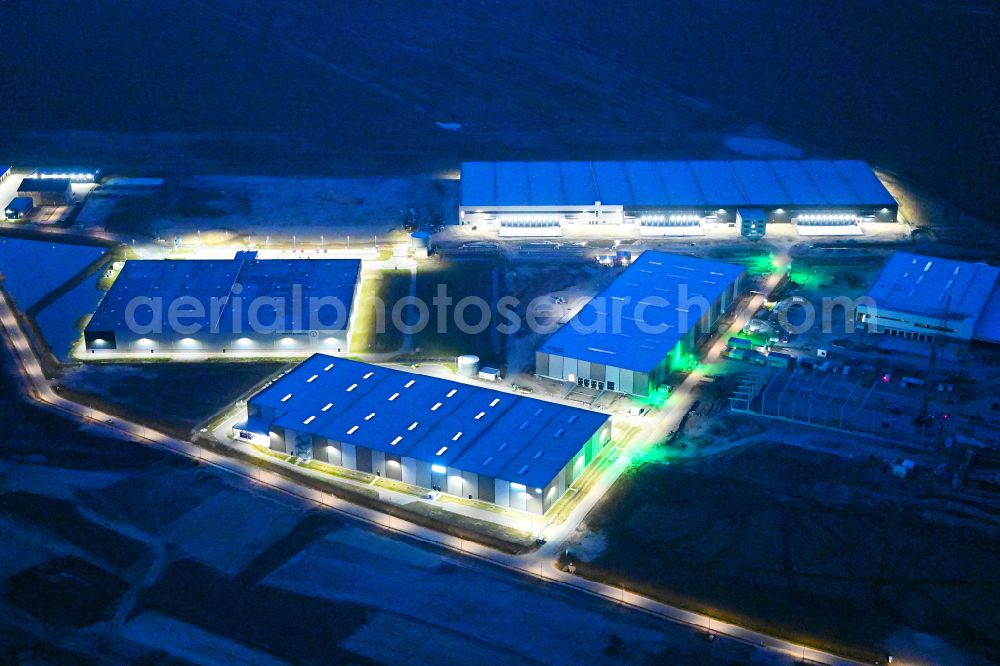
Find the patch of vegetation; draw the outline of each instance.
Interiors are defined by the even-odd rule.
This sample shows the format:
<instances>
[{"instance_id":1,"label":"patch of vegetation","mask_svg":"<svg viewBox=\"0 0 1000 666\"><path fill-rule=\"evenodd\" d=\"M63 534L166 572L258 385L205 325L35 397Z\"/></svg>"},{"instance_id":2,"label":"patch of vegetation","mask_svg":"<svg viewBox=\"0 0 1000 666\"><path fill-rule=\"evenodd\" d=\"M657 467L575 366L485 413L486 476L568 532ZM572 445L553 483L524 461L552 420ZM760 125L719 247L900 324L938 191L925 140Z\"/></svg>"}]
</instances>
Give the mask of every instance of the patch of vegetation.
<instances>
[{"instance_id":1,"label":"patch of vegetation","mask_svg":"<svg viewBox=\"0 0 1000 666\"><path fill-rule=\"evenodd\" d=\"M462 538L483 542L481 539L464 535L462 531L468 531L510 544L515 544L525 549L534 547L534 539L530 533L488 521L464 515L423 502L413 502L405 506L408 511L431 518L441 524L437 529ZM461 531L455 533L446 526L453 526ZM493 545L486 541L487 545Z\"/></svg>"}]
</instances>

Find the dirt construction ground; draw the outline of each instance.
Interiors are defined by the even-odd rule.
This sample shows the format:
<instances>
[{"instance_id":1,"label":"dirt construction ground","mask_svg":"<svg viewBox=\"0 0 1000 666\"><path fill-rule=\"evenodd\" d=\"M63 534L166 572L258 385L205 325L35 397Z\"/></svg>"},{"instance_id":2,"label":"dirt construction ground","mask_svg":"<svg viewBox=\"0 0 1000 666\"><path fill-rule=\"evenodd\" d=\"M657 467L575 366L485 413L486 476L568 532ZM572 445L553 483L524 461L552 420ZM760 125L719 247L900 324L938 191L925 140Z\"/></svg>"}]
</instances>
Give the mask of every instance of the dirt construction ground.
<instances>
[{"instance_id":1,"label":"dirt construction ground","mask_svg":"<svg viewBox=\"0 0 1000 666\"><path fill-rule=\"evenodd\" d=\"M0 616L0 663L95 663L148 661L158 663L357 663L406 661L410 663L577 663L765 664L774 659L747 646L723 641L709 643L693 630L659 622L586 595L572 593L318 512L274 491L256 488L195 463L133 443L84 432L57 417L18 402L5 375L0 375L0 414L6 430L0 453ZM567 626L577 635L571 643L564 640Z\"/></svg>"},{"instance_id":2,"label":"dirt construction ground","mask_svg":"<svg viewBox=\"0 0 1000 666\"><path fill-rule=\"evenodd\" d=\"M619 582L662 598L736 618L802 639L828 641L867 659L886 654L924 658L932 663L990 663L1000 648L993 630L1000 620L995 554L1000 546L1000 498L988 501L921 480L895 478L877 456L870 460L861 447L844 443L839 435L785 427L760 434L744 419L735 421L730 437L750 435L748 443L708 457L670 446L635 463L588 519L589 534L577 544L583 575Z\"/></svg>"}]
</instances>

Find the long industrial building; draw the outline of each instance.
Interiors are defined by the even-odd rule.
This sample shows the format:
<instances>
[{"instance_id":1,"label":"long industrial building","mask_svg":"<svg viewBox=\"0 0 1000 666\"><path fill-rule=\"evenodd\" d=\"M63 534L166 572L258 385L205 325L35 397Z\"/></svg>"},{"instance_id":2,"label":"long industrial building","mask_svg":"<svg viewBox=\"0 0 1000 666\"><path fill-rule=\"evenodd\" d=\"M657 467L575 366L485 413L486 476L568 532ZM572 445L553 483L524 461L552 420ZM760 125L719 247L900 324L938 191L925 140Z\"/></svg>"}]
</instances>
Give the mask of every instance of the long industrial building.
<instances>
[{"instance_id":1,"label":"long industrial building","mask_svg":"<svg viewBox=\"0 0 1000 666\"><path fill-rule=\"evenodd\" d=\"M247 404L247 420L233 427L236 438L280 451L454 495L538 514L548 511L611 440L611 423L609 415L472 385L324 355L316 354L251 398Z\"/></svg>"},{"instance_id":2,"label":"long industrial building","mask_svg":"<svg viewBox=\"0 0 1000 666\"><path fill-rule=\"evenodd\" d=\"M260 260L254 252L240 252L231 260L128 260L84 330L84 343L88 355L107 356L140 353L162 356L189 353L285 355L300 355L318 351L347 352L360 282L360 259L337 259Z\"/></svg>"},{"instance_id":3,"label":"long industrial building","mask_svg":"<svg viewBox=\"0 0 1000 666\"><path fill-rule=\"evenodd\" d=\"M763 211L768 223L793 223L804 233L815 227L838 228L864 221L895 222L899 206L866 162L839 160L745 160L733 161L519 162L466 162L461 167L460 221L465 224L495 228L503 235L558 235L563 225L594 224L635 225L642 236L698 230L706 222L736 223L738 211L745 210L744 219Z\"/></svg>"},{"instance_id":4,"label":"long industrial building","mask_svg":"<svg viewBox=\"0 0 1000 666\"><path fill-rule=\"evenodd\" d=\"M684 367L700 342L710 334L719 318L736 303L741 292L745 270L742 266L646 250L615 281L583 307L575 316L552 335L536 353L536 375L603 391L611 391L647 397L674 371Z\"/></svg>"},{"instance_id":5,"label":"long industrial building","mask_svg":"<svg viewBox=\"0 0 1000 666\"><path fill-rule=\"evenodd\" d=\"M930 341L936 338L1000 343L1000 269L986 264L952 260L897 251L888 259L867 295L871 302L859 304L856 309L856 326L871 332L922 341Z\"/></svg>"},{"instance_id":6,"label":"long industrial building","mask_svg":"<svg viewBox=\"0 0 1000 666\"><path fill-rule=\"evenodd\" d=\"M67 179L55 179L25 178L20 183L17 192L18 196L31 197L34 206L60 206L73 202L72 183Z\"/></svg>"}]
</instances>

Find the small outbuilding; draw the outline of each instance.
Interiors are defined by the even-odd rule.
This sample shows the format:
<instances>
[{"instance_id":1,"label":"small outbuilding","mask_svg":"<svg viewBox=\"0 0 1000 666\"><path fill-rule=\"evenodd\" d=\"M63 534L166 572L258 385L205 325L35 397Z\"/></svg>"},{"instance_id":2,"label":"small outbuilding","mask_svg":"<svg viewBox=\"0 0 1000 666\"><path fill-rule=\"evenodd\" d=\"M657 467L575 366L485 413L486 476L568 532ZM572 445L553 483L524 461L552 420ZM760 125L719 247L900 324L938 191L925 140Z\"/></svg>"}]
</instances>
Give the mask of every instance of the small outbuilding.
<instances>
[{"instance_id":1,"label":"small outbuilding","mask_svg":"<svg viewBox=\"0 0 1000 666\"><path fill-rule=\"evenodd\" d=\"M17 220L25 218L34 207L32 197L20 196L13 199L6 207L4 213L5 219L10 220Z\"/></svg>"},{"instance_id":2,"label":"small outbuilding","mask_svg":"<svg viewBox=\"0 0 1000 666\"><path fill-rule=\"evenodd\" d=\"M0 184L4 181L10 176L12 168L11 166L0 166Z\"/></svg>"}]
</instances>

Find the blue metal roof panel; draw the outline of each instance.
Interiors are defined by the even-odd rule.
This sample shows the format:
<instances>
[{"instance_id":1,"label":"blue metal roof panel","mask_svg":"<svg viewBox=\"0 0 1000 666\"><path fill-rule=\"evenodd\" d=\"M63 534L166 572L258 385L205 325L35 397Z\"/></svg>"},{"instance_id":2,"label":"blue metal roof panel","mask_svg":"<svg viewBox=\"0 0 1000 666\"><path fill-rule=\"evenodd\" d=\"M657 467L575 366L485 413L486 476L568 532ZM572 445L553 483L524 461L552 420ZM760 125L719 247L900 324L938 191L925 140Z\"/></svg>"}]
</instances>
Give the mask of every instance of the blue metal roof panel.
<instances>
[{"instance_id":1,"label":"blue metal roof panel","mask_svg":"<svg viewBox=\"0 0 1000 666\"><path fill-rule=\"evenodd\" d=\"M654 369L697 322L705 312L705 304L711 304L746 271L742 266L646 250L609 286L584 306L576 316L552 335L541 348L542 352L648 373Z\"/></svg>"},{"instance_id":2,"label":"blue metal roof panel","mask_svg":"<svg viewBox=\"0 0 1000 666\"><path fill-rule=\"evenodd\" d=\"M823 205L828 202L800 161L778 160L769 162L772 168L790 199L788 203L799 206L808 206Z\"/></svg>"},{"instance_id":3,"label":"blue metal roof panel","mask_svg":"<svg viewBox=\"0 0 1000 666\"><path fill-rule=\"evenodd\" d=\"M250 327L249 310L260 297L281 299L284 303L283 318L277 330L294 331L313 329L346 329L352 309L354 293L362 262L355 259L257 260L254 252L240 252L231 260L128 260L86 327L91 331L127 330L126 312L129 304L134 298L158 298L166 306L182 298L195 300L201 304L204 316L197 319L185 317L182 323L200 325L199 333L235 333L234 326ZM309 298L338 299L344 308L325 307L317 312L317 320L311 321L309 309L296 313L293 288L298 289L303 303L308 304ZM277 311L270 307L258 308L257 315L260 325L269 326L277 322ZM135 316L145 322L149 313L140 307ZM239 299L230 298L236 283L240 285ZM169 333L170 318L163 316L164 333ZM298 313L301 321L294 321Z\"/></svg>"},{"instance_id":4,"label":"blue metal roof panel","mask_svg":"<svg viewBox=\"0 0 1000 666\"><path fill-rule=\"evenodd\" d=\"M859 199L861 203L871 205L896 206L896 202L892 195L866 162L854 160L841 160L832 162L834 166L849 183Z\"/></svg>"},{"instance_id":5,"label":"blue metal roof panel","mask_svg":"<svg viewBox=\"0 0 1000 666\"><path fill-rule=\"evenodd\" d=\"M496 189L497 195L496 202L497 206L514 206L532 203L527 167L524 162L500 162L495 164L496 174Z\"/></svg>"},{"instance_id":6,"label":"blue metal roof panel","mask_svg":"<svg viewBox=\"0 0 1000 666\"><path fill-rule=\"evenodd\" d=\"M633 198L632 204L636 206L649 206L654 207L663 206L665 201L669 199L667 188L660 174L659 168L655 162L625 162L623 163L629 182Z\"/></svg>"},{"instance_id":7,"label":"blue metal roof panel","mask_svg":"<svg viewBox=\"0 0 1000 666\"><path fill-rule=\"evenodd\" d=\"M433 377L316 354L249 400L253 403L275 407L283 412L274 425L326 438L535 487L545 487L609 417L605 414Z\"/></svg>"},{"instance_id":8,"label":"blue metal roof panel","mask_svg":"<svg viewBox=\"0 0 1000 666\"><path fill-rule=\"evenodd\" d=\"M992 294L986 304L974 329L974 339L1000 344L1000 282L993 289Z\"/></svg>"},{"instance_id":9,"label":"blue metal roof panel","mask_svg":"<svg viewBox=\"0 0 1000 666\"><path fill-rule=\"evenodd\" d=\"M729 162L751 206L780 206L789 204L789 195L784 189L768 162L747 160Z\"/></svg>"},{"instance_id":10,"label":"blue metal roof panel","mask_svg":"<svg viewBox=\"0 0 1000 666\"><path fill-rule=\"evenodd\" d=\"M949 317L955 319L978 319L986 307L1000 275L1000 269L981 263L964 262L896 251L886 262L868 294L880 308L907 312L934 317Z\"/></svg>"},{"instance_id":11,"label":"blue metal roof panel","mask_svg":"<svg viewBox=\"0 0 1000 666\"><path fill-rule=\"evenodd\" d=\"M666 195L665 205L681 207L687 206L694 207L700 207L708 203L704 194L688 162L657 162L657 169L665 187Z\"/></svg>"},{"instance_id":12,"label":"blue metal roof panel","mask_svg":"<svg viewBox=\"0 0 1000 666\"><path fill-rule=\"evenodd\" d=\"M30 197L19 196L12 199L5 209L23 214L33 208L33 199Z\"/></svg>"},{"instance_id":13,"label":"blue metal roof panel","mask_svg":"<svg viewBox=\"0 0 1000 666\"><path fill-rule=\"evenodd\" d=\"M728 162L718 161L691 161L690 165L708 204L721 206L742 205L747 204L747 199Z\"/></svg>"},{"instance_id":14,"label":"blue metal roof panel","mask_svg":"<svg viewBox=\"0 0 1000 666\"><path fill-rule=\"evenodd\" d=\"M623 162L593 162L594 177L596 181L598 190L598 198L602 203L628 206L634 204L634 198Z\"/></svg>"},{"instance_id":15,"label":"blue metal roof panel","mask_svg":"<svg viewBox=\"0 0 1000 666\"><path fill-rule=\"evenodd\" d=\"M738 161L600 162L469 162L462 165L462 205L467 207L586 206L598 201L611 205L684 208L722 207L746 205L769 206L811 206L894 205L895 201L868 166L861 161L786 160L764 161L742 160Z\"/></svg>"},{"instance_id":16,"label":"blue metal roof panel","mask_svg":"<svg viewBox=\"0 0 1000 666\"><path fill-rule=\"evenodd\" d=\"M256 260L250 259L243 263L235 282L240 298L228 300L220 322L220 332L234 333L234 323L246 328L251 322L252 311L263 326L273 325L281 331L326 330L347 330L353 305L354 295L361 269L361 259ZM280 312L271 307L258 307L263 299L276 299L284 305ZM309 303L328 305L311 311ZM296 300L302 305L300 313L296 311Z\"/></svg>"},{"instance_id":17,"label":"blue metal roof panel","mask_svg":"<svg viewBox=\"0 0 1000 666\"><path fill-rule=\"evenodd\" d=\"M461 165L461 178L460 182L461 194L461 202L463 206L481 206L486 207L496 205L497 198L496 191L496 163L490 162L466 162Z\"/></svg>"},{"instance_id":18,"label":"blue metal roof panel","mask_svg":"<svg viewBox=\"0 0 1000 666\"><path fill-rule=\"evenodd\" d=\"M596 187L592 166L590 162L560 162L559 166L562 177L566 204L580 206L593 204L600 199Z\"/></svg>"},{"instance_id":19,"label":"blue metal roof panel","mask_svg":"<svg viewBox=\"0 0 1000 666\"><path fill-rule=\"evenodd\" d=\"M562 184L562 178L558 162L530 162L526 164L529 184L529 200L532 205L545 206L561 205L566 203L566 199Z\"/></svg>"},{"instance_id":20,"label":"blue metal roof panel","mask_svg":"<svg viewBox=\"0 0 1000 666\"><path fill-rule=\"evenodd\" d=\"M802 165L812 178L828 203L832 205L855 205L863 203L844 177L835 167L832 162L820 160L808 160L802 162Z\"/></svg>"}]
</instances>

